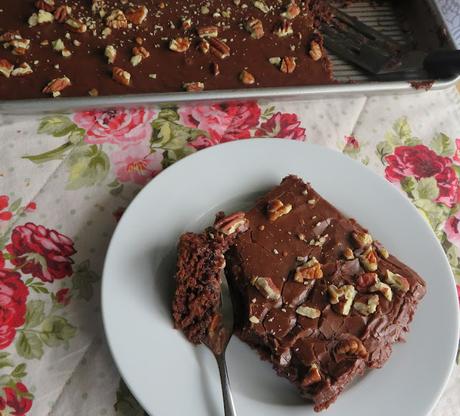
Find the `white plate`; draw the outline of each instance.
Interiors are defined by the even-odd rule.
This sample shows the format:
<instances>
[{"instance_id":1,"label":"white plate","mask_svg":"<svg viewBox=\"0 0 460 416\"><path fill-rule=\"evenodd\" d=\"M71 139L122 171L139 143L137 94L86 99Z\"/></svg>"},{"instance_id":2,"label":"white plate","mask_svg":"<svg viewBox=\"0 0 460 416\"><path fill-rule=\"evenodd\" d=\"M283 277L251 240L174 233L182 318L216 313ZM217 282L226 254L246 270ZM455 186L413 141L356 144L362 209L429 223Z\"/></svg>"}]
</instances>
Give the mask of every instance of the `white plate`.
<instances>
[{"instance_id":1,"label":"white plate","mask_svg":"<svg viewBox=\"0 0 460 416\"><path fill-rule=\"evenodd\" d=\"M391 185L360 164L336 152L317 146L285 140L248 140L217 146L188 157L161 173L137 196L123 216L113 236L105 263L102 291L103 315L106 333L113 356L125 381L142 406L153 416L183 415L214 416L223 414L218 374L213 356L203 347L194 347L177 331L172 328L170 312L176 241L185 230L197 231L211 223L217 211L247 208L257 195L275 185L287 174L293 173L309 181L326 198L344 212L353 216L394 253L420 273L427 282L428 291L417 312L405 344L395 345L393 355L383 369L370 371L343 394L323 415L384 416L422 416L428 414L437 401L452 369L458 338L458 304L452 273L441 246L426 222L408 200ZM314 414L312 407L299 398L294 387L274 373L269 364L260 361L255 353L234 337L227 353L230 376L239 416L302 416Z\"/></svg>"}]
</instances>

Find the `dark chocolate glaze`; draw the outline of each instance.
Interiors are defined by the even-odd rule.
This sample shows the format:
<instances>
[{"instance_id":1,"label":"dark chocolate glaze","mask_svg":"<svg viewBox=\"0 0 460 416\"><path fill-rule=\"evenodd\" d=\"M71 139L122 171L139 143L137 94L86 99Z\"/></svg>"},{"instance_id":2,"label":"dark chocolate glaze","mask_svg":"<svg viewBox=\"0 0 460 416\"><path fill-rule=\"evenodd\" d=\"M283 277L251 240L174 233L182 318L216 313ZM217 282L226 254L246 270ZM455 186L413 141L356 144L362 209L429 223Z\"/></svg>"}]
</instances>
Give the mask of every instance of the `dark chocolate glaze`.
<instances>
[{"instance_id":1,"label":"dark chocolate glaze","mask_svg":"<svg viewBox=\"0 0 460 416\"><path fill-rule=\"evenodd\" d=\"M408 279L411 288L405 293L394 289L391 302L378 292L379 304L375 313L365 316L353 308L347 317L337 313L334 305L330 304L327 287L332 284L339 286L347 284L357 287L357 278L365 272L358 259L346 260L343 253L346 248L353 248L356 256L360 251L352 244L351 231L366 231L353 220L346 217L314 191L311 186L294 176L288 176L281 184L259 200L254 208L246 213L250 226L247 232L239 234L227 253L227 272L236 292L238 333L241 339L259 351L264 358L272 362L277 372L297 385L304 396L312 398L318 411L328 407L348 383L367 368L381 367L391 354L392 344L400 340L414 314L417 304L425 293L425 283L414 271L391 255L387 258L378 255L378 277L384 282L387 269ZM304 284L293 282L293 274L299 263L298 257L316 257L322 266L324 277ZM355 337L361 340L368 353L367 358L360 358L356 356L337 356L335 348L340 340ZM270 277L282 295L280 301L270 302L251 283L251 279L256 276ZM274 199L293 205L292 211L272 222L267 219L267 202ZM321 374L321 381L307 386L301 384L313 364L317 365ZM298 305L314 307L322 312L320 318L312 319L295 313ZM354 302L366 302L373 293L358 288Z\"/></svg>"},{"instance_id":2,"label":"dark chocolate glaze","mask_svg":"<svg viewBox=\"0 0 460 416\"><path fill-rule=\"evenodd\" d=\"M26 61L33 68L33 75L6 78L0 74L0 99L17 99L46 97L41 90L53 79L66 76L73 82L71 86L62 91L62 96L88 96L89 90L96 89L100 95L181 91L185 82L203 82L206 90L263 87L292 86L332 83L330 63L325 54L322 59L315 61L309 56L309 45L313 36L315 20L323 13L321 5L325 0L307 0L298 3L302 13L292 21L294 34L283 38L277 37L272 30L283 21L281 13L285 11L288 1L264 0L273 9L268 13L263 13L253 5L253 0L241 0L238 6L231 0L194 0L187 2L180 0L131 0L128 5L118 0L105 0L107 12L116 8L126 11L130 6L145 5L148 9L147 20L140 25L125 29L112 29L112 34L105 39L100 35L105 27L105 19L91 13L91 0L56 0L56 5L66 4L72 7L74 16L95 27L84 33L73 33L67 25L56 22L29 27L27 23L28 19L37 9L32 1L2 0L0 7L0 34L7 31L18 30L23 38L31 40L31 47L25 55L19 56L13 55L10 48L0 48L0 59L6 59L16 66ZM199 38L196 31L197 27L215 25L219 27L219 38L226 40L231 49L230 56L224 59L217 58L210 53L204 54L196 49ZM123 86L112 80L112 67L104 56L105 47L110 44L118 50L115 65L131 73L131 86ZM145 59L136 68L131 65L130 60L136 37L144 38L143 46L150 52L150 57ZM298 65L292 74L282 73L280 69L267 61L270 57L294 56ZM244 22L251 17L259 18L263 22L265 36L257 41L244 29ZM188 36L193 43L186 53L172 52L168 47L170 40L179 36ZM51 42L61 38L72 54L68 59L53 49ZM255 76L256 82L250 86L243 85L239 79L239 73L245 68ZM182 18L191 18L192 27L184 31L181 27ZM210 68L213 63L219 64L220 74L214 77ZM201 14L201 6L209 5L209 14ZM223 17L221 12L229 10L230 17ZM82 43L79 47L73 44L74 39ZM220 17L212 17L215 12L221 13ZM48 41L49 45L39 45L44 41ZM157 74L153 80L149 74Z\"/></svg>"}]
</instances>

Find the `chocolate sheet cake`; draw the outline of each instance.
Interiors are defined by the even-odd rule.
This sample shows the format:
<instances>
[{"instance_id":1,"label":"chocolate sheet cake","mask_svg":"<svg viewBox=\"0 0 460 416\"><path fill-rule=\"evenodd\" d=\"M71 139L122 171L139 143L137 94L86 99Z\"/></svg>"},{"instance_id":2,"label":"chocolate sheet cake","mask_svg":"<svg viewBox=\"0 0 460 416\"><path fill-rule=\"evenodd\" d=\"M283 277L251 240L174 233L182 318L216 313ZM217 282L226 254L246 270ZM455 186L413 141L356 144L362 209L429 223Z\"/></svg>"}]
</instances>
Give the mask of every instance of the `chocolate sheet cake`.
<instances>
[{"instance_id":1,"label":"chocolate sheet cake","mask_svg":"<svg viewBox=\"0 0 460 416\"><path fill-rule=\"evenodd\" d=\"M259 352L262 358L271 362L276 372L296 385L303 397L313 400L316 412L327 408L350 382L368 368L380 368L391 354L393 344L402 340L419 302L425 294L425 283L419 275L392 255L362 227L355 220L347 218L298 177L290 176L257 202L254 208L244 214L245 224L243 228L233 227L234 232L227 234L221 232L217 223L214 230L215 237L221 236L227 243L225 272L233 290L237 336ZM187 258L182 258L179 249L178 292L184 283L180 271L188 266Z\"/></svg>"},{"instance_id":2,"label":"chocolate sheet cake","mask_svg":"<svg viewBox=\"0 0 460 416\"><path fill-rule=\"evenodd\" d=\"M0 99L7 99L68 96L77 96L206 90L322 84L332 82L330 63L323 48L321 34L317 32L318 21L328 16L324 8L327 0L194 0L190 1L176 0L40 0L32 1L2 0L0 10L0 59Z\"/></svg>"}]
</instances>

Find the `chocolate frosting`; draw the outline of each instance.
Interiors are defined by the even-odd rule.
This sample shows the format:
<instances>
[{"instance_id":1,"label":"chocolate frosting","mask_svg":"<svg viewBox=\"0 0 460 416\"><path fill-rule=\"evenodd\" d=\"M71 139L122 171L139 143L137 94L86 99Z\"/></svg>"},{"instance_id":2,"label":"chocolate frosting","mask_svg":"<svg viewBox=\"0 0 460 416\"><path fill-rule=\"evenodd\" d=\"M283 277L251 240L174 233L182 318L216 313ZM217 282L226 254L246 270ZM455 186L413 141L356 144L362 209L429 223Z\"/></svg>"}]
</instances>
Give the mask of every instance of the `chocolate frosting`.
<instances>
[{"instance_id":1,"label":"chocolate frosting","mask_svg":"<svg viewBox=\"0 0 460 416\"><path fill-rule=\"evenodd\" d=\"M367 249L357 247L352 232L368 232L355 221L347 218L318 194L311 186L295 176L289 176L278 186L258 201L254 208L246 213L250 230L238 235L234 244L227 253L227 271L240 307L237 319L239 336L270 359L278 373L287 377L297 385L304 396L313 398L316 410L322 410L335 400L340 391L358 374L362 373L366 367L381 367L391 354L391 344L400 340L413 316L417 304L425 293L425 283L414 271L391 255L386 255L380 244L373 243L372 247L377 256L377 276L381 282L387 281L387 270L407 279L409 286L407 291L391 287L392 297L389 301L384 293L359 286L357 280L367 272L365 264L357 257L365 255ZM344 303L332 304L328 289L332 284L338 288L347 285L354 286L356 293L352 304L366 304L378 297L378 305L372 313L361 313L353 305L348 314L339 313ZM323 277L301 283L294 281L295 269L306 259L315 258L321 266ZM275 302L268 301L251 282L255 276L269 278L282 296ZM338 353L338 344L344 340L359 340L367 353L362 356ZM285 205L291 204L292 210L271 222L267 212L268 201L279 200ZM308 317L296 311L299 306L313 308L321 313L319 317ZM322 378L310 384L305 380L316 365ZM346 249L351 249L355 258L347 260L345 256ZM257 317L257 324L252 323L250 317Z\"/></svg>"}]
</instances>

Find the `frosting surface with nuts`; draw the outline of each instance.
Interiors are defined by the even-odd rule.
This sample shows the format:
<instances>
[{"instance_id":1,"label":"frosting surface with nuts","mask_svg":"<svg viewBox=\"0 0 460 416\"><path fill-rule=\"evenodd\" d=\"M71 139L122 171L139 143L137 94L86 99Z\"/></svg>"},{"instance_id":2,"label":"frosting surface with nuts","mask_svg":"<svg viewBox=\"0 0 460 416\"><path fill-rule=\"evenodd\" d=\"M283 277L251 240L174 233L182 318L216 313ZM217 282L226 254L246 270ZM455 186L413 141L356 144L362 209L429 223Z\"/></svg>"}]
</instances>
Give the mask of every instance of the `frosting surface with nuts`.
<instances>
[{"instance_id":1,"label":"frosting surface with nuts","mask_svg":"<svg viewBox=\"0 0 460 416\"><path fill-rule=\"evenodd\" d=\"M0 85L0 98L12 99L46 97L55 92L54 96L86 96L156 92L195 91L222 89L287 86L332 83L330 64L323 48L321 35L316 32L317 21L323 14L324 0L259 0L218 0L169 1L153 0L70 0L28 1L2 0L0 11ZM51 81L66 78L72 83L59 91L42 92Z\"/></svg>"},{"instance_id":2,"label":"frosting surface with nuts","mask_svg":"<svg viewBox=\"0 0 460 416\"><path fill-rule=\"evenodd\" d=\"M245 232L238 234L226 254L227 265L226 272L236 294L237 332L241 339L260 352L262 357L270 360L278 373L296 384L304 396L313 399L316 411L327 408L350 381L367 368L377 368L383 365L391 353L392 344L402 339L419 301L425 295L425 283L414 271L399 261L354 220L346 217L319 195L311 186L295 176L289 176L278 186L257 202L254 208L245 214L250 228ZM274 219L273 214L287 205L290 209ZM260 285L254 284L254 276L263 276L263 280L255 280Z\"/></svg>"}]
</instances>

